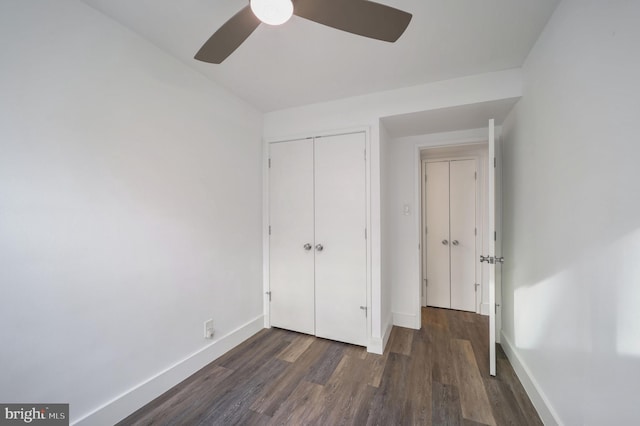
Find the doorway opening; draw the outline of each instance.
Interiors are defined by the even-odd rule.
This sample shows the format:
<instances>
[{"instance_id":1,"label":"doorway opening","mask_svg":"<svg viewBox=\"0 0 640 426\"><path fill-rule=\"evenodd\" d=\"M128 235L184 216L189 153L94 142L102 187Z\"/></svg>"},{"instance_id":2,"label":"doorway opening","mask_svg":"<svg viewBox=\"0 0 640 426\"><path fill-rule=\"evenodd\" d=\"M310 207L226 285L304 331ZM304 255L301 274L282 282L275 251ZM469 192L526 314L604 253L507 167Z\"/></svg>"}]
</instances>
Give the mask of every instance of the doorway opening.
<instances>
[{"instance_id":1,"label":"doorway opening","mask_svg":"<svg viewBox=\"0 0 640 426\"><path fill-rule=\"evenodd\" d=\"M458 145L420 148L420 248L421 306L461 310L485 315L489 314L488 273L479 261L479 254L487 251L489 228L487 209L487 191L488 187L487 172L488 145L486 141L476 141Z\"/></svg>"}]
</instances>

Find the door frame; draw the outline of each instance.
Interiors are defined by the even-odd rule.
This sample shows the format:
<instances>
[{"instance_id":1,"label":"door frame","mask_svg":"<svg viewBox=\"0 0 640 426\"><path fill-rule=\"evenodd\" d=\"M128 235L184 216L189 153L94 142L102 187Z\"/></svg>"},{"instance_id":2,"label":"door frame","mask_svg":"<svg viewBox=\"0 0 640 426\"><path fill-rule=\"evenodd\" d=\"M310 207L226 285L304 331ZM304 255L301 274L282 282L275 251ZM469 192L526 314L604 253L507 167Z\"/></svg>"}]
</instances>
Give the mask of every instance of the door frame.
<instances>
[{"instance_id":1,"label":"door frame","mask_svg":"<svg viewBox=\"0 0 640 426\"><path fill-rule=\"evenodd\" d=\"M418 270L418 279L414 286L414 295L411 300L414 305L414 329L421 329L422 290L423 278L422 223L423 212L422 197L422 163L421 152L427 149L462 147L469 147L484 144L488 147L488 137L475 137L469 138L452 140L432 141L416 143L414 149L414 205L419 207L420 213L414 216L414 235L416 239L415 246L418 250L416 251ZM479 230L483 247L489 232L485 217L487 210L487 197L482 197L482 206L478 209L481 216L481 224ZM479 274L481 281L481 292L488 286L488 271L484 264L481 265ZM488 312L482 312L482 304L480 314L488 315ZM482 160L479 165L484 166ZM495 134L499 134L497 130Z\"/></svg>"},{"instance_id":2,"label":"door frame","mask_svg":"<svg viewBox=\"0 0 640 426\"><path fill-rule=\"evenodd\" d=\"M270 292L270 239L269 235L270 215L270 192L269 169L270 148L271 144L298 140L358 133L363 133L365 138L365 193L366 228L367 232L366 247L366 301L367 305L366 334L368 340L367 351L377 353L382 342L381 338L376 339L372 335L372 319L374 312L372 304L373 261L373 236L374 220L379 221L380 217L372 218L372 154L371 131L369 127L359 126L345 129L311 132L293 135L263 139L263 156L262 160L263 172L263 183L262 187L263 201L262 211L263 215L262 225L263 255L263 305L264 327L271 328L270 315L270 304L268 292Z\"/></svg>"},{"instance_id":3,"label":"door frame","mask_svg":"<svg viewBox=\"0 0 640 426\"><path fill-rule=\"evenodd\" d=\"M468 154L436 156L429 158L423 158L422 152L427 151L432 148L421 149L421 163L420 190L421 199L419 204L420 208L420 256L421 264L420 289L421 295L420 302L422 307L426 306L426 290L424 284L424 273L426 265L426 236L424 232L424 221L426 218L426 189L424 183L424 169L427 163L440 162L448 161L446 162L469 160L474 160L477 176L475 187L475 221L478 232L475 239L475 257L477 258L482 249L483 239L482 240L484 224L483 208L487 200L486 194L483 193L482 183L486 177L483 168L483 156L476 154ZM476 290L475 313L481 313L482 303L482 292L483 288L481 263L475 261L475 281L481 284L480 291L480 297L477 297L477 290ZM466 144L470 149L474 147L482 148L484 144L480 143Z\"/></svg>"}]
</instances>

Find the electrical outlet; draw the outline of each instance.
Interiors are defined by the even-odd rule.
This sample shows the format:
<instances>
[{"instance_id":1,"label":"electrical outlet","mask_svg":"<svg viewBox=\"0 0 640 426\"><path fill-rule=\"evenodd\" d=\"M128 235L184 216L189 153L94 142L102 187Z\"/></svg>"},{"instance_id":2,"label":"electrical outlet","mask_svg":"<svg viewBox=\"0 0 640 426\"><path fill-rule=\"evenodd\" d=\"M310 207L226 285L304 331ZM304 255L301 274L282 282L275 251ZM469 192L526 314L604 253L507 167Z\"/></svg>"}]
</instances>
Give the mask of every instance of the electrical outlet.
<instances>
[{"instance_id":1,"label":"electrical outlet","mask_svg":"<svg viewBox=\"0 0 640 426\"><path fill-rule=\"evenodd\" d=\"M204 322L204 338L207 339L212 339L214 334L213 321L213 319L210 319Z\"/></svg>"}]
</instances>

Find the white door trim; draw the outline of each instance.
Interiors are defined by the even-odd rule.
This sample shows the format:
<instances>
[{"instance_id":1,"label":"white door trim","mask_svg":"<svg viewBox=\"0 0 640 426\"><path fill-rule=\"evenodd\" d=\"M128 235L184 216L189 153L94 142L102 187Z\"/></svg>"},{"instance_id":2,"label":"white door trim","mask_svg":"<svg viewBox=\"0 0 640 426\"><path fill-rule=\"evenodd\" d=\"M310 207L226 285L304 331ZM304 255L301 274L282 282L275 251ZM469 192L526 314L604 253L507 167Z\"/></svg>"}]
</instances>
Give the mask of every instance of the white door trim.
<instances>
[{"instance_id":1,"label":"white door trim","mask_svg":"<svg viewBox=\"0 0 640 426\"><path fill-rule=\"evenodd\" d=\"M416 239L414 247L416 247L416 260L415 264L419 265L419 270L418 279L414 287L414 295L412 299L415 323L413 328L417 329L421 329L421 316L422 300L421 295L423 279L423 271L422 266L423 262L422 251L422 233L421 231L423 212L421 200L422 196L422 186L421 182L422 176L422 165L421 150L450 147L462 147L467 146L471 147L480 144L484 144L488 143L487 138L469 138L438 143L428 142L416 143L414 147L414 199L413 206L420 206L420 213L414 216L414 235ZM484 218L481 223L484 225ZM460 156L464 158L469 156Z\"/></svg>"}]
</instances>

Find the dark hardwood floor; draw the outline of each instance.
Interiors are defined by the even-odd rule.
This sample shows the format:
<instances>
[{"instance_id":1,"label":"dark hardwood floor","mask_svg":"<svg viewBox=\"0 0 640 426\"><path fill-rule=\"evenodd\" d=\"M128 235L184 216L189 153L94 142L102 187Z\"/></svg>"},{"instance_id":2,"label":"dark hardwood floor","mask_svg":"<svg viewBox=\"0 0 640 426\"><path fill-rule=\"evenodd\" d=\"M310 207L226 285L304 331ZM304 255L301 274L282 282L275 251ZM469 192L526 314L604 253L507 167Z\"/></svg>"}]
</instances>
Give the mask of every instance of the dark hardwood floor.
<instances>
[{"instance_id":1,"label":"dark hardwood floor","mask_svg":"<svg viewBox=\"0 0 640 426\"><path fill-rule=\"evenodd\" d=\"M368 353L363 348L278 329L265 329L122 421L120 425L465 425L543 425L502 350L498 345L497 375L494 379L488 373L488 318L476 314L423 307L422 330L416 330L394 327L385 353L381 356Z\"/></svg>"}]
</instances>

